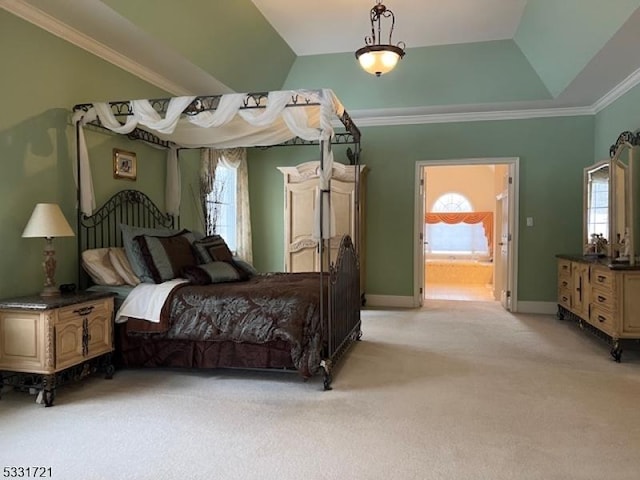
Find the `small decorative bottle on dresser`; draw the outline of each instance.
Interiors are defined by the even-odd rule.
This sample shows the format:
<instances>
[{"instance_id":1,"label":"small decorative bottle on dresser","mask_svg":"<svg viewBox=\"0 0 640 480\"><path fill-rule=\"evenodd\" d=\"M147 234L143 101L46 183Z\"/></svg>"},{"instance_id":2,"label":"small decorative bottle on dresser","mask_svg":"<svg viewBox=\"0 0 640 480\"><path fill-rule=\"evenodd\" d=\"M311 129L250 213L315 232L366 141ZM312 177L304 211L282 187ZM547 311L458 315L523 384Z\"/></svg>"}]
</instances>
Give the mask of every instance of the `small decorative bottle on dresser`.
<instances>
[{"instance_id":1,"label":"small decorative bottle on dresser","mask_svg":"<svg viewBox=\"0 0 640 480\"><path fill-rule=\"evenodd\" d=\"M110 359L113 351L113 332L114 294L107 292L82 292L51 297L32 296L0 300L0 392L4 383L19 388L37 389L46 407L52 406L57 386L70 380L78 380L100 369L104 370L106 378L111 378L115 370Z\"/></svg>"}]
</instances>

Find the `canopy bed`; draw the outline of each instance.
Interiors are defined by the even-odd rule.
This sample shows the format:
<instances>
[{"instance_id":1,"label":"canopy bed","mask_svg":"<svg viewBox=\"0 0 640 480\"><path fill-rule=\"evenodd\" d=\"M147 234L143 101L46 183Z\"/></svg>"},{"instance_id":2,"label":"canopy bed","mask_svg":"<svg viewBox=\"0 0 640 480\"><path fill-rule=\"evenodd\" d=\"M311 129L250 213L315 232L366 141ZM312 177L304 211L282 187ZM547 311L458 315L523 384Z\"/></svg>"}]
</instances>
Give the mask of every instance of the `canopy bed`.
<instances>
[{"instance_id":1,"label":"canopy bed","mask_svg":"<svg viewBox=\"0 0 640 480\"><path fill-rule=\"evenodd\" d=\"M359 268L358 252L350 236L344 236L335 262L322 262L319 273L257 273L233 256L219 236L200 238L193 232L179 229L180 195L178 149L292 146L319 145L318 190L314 213L319 258L328 257L328 246L335 227L331 217L330 179L334 170L332 144L349 145L347 153L352 163L359 164L360 132L332 91L324 89L107 102L80 104L73 107L76 128L78 197L78 253L83 260L88 252L108 252L115 268L126 256L135 272L120 271L122 278L145 268L150 277L136 287L105 286L124 295L116 323L116 355L124 366L156 366L208 368L218 367L288 369L297 371L305 378L323 372L325 389L331 389L333 365L361 334ZM87 147L83 129L87 124L167 149L166 209L159 209L142 191L120 190L102 206L96 209ZM164 291L163 297L139 297L139 293L148 288ZM151 319L137 314L144 303L154 311ZM80 288L88 287L87 276L79 265ZM340 123L340 131L334 131L333 124Z\"/></svg>"}]
</instances>

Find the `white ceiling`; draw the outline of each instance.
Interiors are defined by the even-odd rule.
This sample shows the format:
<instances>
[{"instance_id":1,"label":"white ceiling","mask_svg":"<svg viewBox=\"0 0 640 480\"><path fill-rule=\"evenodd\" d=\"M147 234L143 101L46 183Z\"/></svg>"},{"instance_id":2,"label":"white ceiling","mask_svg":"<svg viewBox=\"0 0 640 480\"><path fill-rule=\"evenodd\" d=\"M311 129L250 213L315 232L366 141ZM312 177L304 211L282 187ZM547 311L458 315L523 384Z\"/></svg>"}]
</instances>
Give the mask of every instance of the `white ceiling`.
<instances>
[{"instance_id":1,"label":"white ceiling","mask_svg":"<svg viewBox=\"0 0 640 480\"><path fill-rule=\"evenodd\" d=\"M392 39L394 44L403 41L408 48L507 39L512 39L519 25L527 0L383 0L383 4L395 14L395 28ZM364 44L364 37L371 34L369 11L376 4L376 0L324 0L320 1L280 0L251 0L298 56L355 51ZM383 37L388 38L387 29L383 31ZM382 24L384 29L388 24L386 18Z\"/></svg>"}]
</instances>

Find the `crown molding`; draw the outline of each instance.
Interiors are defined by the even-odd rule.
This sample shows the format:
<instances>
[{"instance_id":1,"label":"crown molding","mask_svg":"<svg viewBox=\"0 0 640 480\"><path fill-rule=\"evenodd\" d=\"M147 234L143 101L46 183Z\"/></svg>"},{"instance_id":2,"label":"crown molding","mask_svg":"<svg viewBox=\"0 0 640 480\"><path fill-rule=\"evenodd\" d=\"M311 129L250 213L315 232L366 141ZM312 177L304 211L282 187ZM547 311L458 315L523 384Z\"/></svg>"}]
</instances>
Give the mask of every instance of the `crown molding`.
<instances>
[{"instance_id":1,"label":"crown molding","mask_svg":"<svg viewBox=\"0 0 640 480\"><path fill-rule=\"evenodd\" d=\"M114 50L23 0L0 0L0 7L64 40L69 42L110 63L119 67L153 85L174 95L189 95L194 93L159 74L155 71L144 66L129 57Z\"/></svg>"},{"instance_id":2,"label":"crown molding","mask_svg":"<svg viewBox=\"0 0 640 480\"><path fill-rule=\"evenodd\" d=\"M613 103L640 83L640 69L637 69L624 80L601 98L593 104L592 108L594 109L595 113L599 113L599 112Z\"/></svg>"},{"instance_id":3,"label":"crown molding","mask_svg":"<svg viewBox=\"0 0 640 480\"><path fill-rule=\"evenodd\" d=\"M417 114L401 115L401 109L393 109L394 114L385 114L384 110L378 110L374 116L364 111L350 111L350 114L359 127L378 126L388 126L420 124L490 121L534 119L539 118L595 115L595 112L592 107L571 107L566 108L525 109L515 110L468 112L449 113Z\"/></svg>"}]
</instances>

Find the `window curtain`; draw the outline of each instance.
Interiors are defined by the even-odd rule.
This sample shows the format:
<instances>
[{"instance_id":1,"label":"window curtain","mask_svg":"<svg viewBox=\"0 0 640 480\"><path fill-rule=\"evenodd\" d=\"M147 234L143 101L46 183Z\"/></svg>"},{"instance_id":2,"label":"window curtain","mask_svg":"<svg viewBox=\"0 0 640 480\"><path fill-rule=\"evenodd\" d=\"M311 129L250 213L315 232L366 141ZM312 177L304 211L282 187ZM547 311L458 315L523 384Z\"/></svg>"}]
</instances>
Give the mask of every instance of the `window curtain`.
<instances>
[{"instance_id":1,"label":"window curtain","mask_svg":"<svg viewBox=\"0 0 640 480\"><path fill-rule=\"evenodd\" d=\"M489 252L493 252L493 212L445 212L441 213L427 213L425 216L425 222L429 224L444 223L451 224L455 224L463 222L469 224L473 224L482 223L485 235L487 239L489 250Z\"/></svg>"},{"instance_id":2,"label":"window curtain","mask_svg":"<svg viewBox=\"0 0 640 480\"><path fill-rule=\"evenodd\" d=\"M205 228L208 233L212 232L214 226L210 224L211 218L206 214L207 210L206 198L213 190L215 178L215 171L219 163L228 168L236 169L236 205L237 255L251 264L252 260L252 248L248 180L248 170L246 156L246 148L237 148L220 150L209 148L201 149L201 173L200 178L201 204L205 217Z\"/></svg>"}]
</instances>

